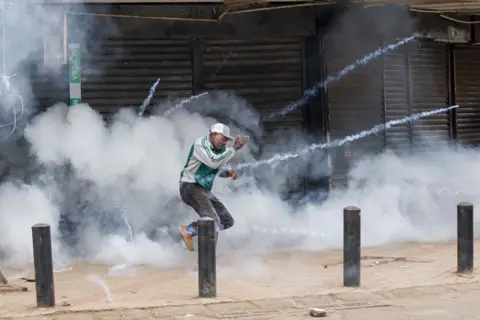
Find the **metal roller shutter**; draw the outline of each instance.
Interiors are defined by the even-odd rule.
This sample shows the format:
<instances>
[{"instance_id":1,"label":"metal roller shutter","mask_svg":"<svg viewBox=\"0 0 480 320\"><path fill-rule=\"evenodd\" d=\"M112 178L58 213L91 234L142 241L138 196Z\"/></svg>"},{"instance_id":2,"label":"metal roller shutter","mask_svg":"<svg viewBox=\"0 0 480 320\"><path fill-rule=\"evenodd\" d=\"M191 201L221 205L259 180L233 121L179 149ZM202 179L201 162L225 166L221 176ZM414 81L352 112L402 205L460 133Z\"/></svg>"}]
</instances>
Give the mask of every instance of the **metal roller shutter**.
<instances>
[{"instance_id":1,"label":"metal roller shutter","mask_svg":"<svg viewBox=\"0 0 480 320\"><path fill-rule=\"evenodd\" d=\"M385 114L385 121L395 120L410 115L409 88L408 82L409 78L409 74L407 64L407 58L405 49L400 48L384 56L384 92ZM394 126L386 130L385 135L386 148L402 151L409 151L411 140L411 124L403 124Z\"/></svg>"},{"instance_id":2,"label":"metal roller shutter","mask_svg":"<svg viewBox=\"0 0 480 320\"><path fill-rule=\"evenodd\" d=\"M147 96L152 85L160 77L160 82L151 103L152 105L169 96L182 96L187 97L192 95L192 47L190 42L186 40L178 41L173 40L149 39L110 38L89 43L88 48L83 48L82 52L89 60L82 60L82 101L90 104L93 108L106 115L116 112L121 107L139 107Z\"/></svg>"},{"instance_id":3,"label":"metal roller shutter","mask_svg":"<svg viewBox=\"0 0 480 320\"><path fill-rule=\"evenodd\" d=\"M262 119L261 128L243 128L251 131L259 149L256 153L257 157L267 158L279 152L287 152L290 144L297 146L295 139L296 135L291 131L303 130L303 111L301 107L285 115L280 116L273 120L266 120L266 116L282 111L287 105L300 99L302 95L303 77L303 64L302 39L283 39L240 39L206 40L203 55L203 84L206 91L223 90L232 91L238 96L247 100L259 113ZM288 170L289 178L281 192L287 197L291 193L303 190L302 165L296 163L297 159L293 159L276 168L275 174L281 174L282 170ZM267 178L273 173L264 172ZM298 170L296 175L291 170Z\"/></svg>"},{"instance_id":4,"label":"metal roller shutter","mask_svg":"<svg viewBox=\"0 0 480 320\"><path fill-rule=\"evenodd\" d=\"M68 82L64 79L68 79L68 74L66 66L61 68L63 69L56 74L45 72L41 67L37 66L32 71L30 77L32 88L32 92L35 102L35 106L38 111L43 111L58 102L68 104L69 99Z\"/></svg>"},{"instance_id":5,"label":"metal roller shutter","mask_svg":"<svg viewBox=\"0 0 480 320\"><path fill-rule=\"evenodd\" d=\"M457 130L457 140L462 143L475 146L480 145L480 48L469 46L459 46L454 50L455 86L455 94L456 102L460 107L456 110Z\"/></svg>"},{"instance_id":6,"label":"metal roller shutter","mask_svg":"<svg viewBox=\"0 0 480 320\"><path fill-rule=\"evenodd\" d=\"M387 121L402 118L409 115L448 106L448 52L445 44L417 42L404 48L398 49L386 55L384 59L384 76L385 112ZM396 125L386 131L386 144L388 148L406 151L421 151L428 145L437 147L440 142L448 142L450 134L449 113L442 113L402 125Z\"/></svg>"},{"instance_id":7,"label":"metal roller shutter","mask_svg":"<svg viewBox=\"0 0 480 320\"><path fill-rule=\"evenodd\" d=\"M381 59L377 59L364 66L360 66L337 82L333 82L328 85L329 132L332 140L341 138L370 128L383 122L384 114L382 83L382 64ZM350 160L358 159L361 155L380 151L384 146L384 137L382 133L360 139L339 149L332 150L332 160L333 170L331 180L332 187L346 186ZM328 74L334 75L351 63L362 57L366 52L361 53L357 52L352 53L351 50L331 49L327 46L327 64ZM371 44L370 52L375 50L378 46Z\"/></svg>"},{"instance_id":8,"label":"metal roller shutter","mask_svg":"<svg viewBox=\"0 0 480 320\"><path fill-rule=\"evenodd\" d=\"M234 39L230 40L206 40L203 56L203 80L206 91L219 90L234 90L235 94L248 100L259 112L263 118L272 113L277 113L290 103L299 99L302 95L303 66L302 61L302 41L298 39L263 39L253 40ZM264 143L268 145L268 140L275 140L274 132L280 130L297 129L303 127L302 107L273 121L264 122L263 126L265 130L265 139Z\"/></svg>"},{"instance_id":9,"label":"metal roller shutter","mask_svg":"<svg viewBox=\"0 0 480 320\"><path fill-rule=\"evenodd\" d=\"M432 43L418 43L409 54L411 103L412 113L417 113L447 107L449 94L448 91L448 53L446 44ZM412 123L413 135L413 146L418 150L427 145L438 147L439 143L448 143L450 134L449 117L449 113L442 113L418 120Z\"/></svg>"}]
</instances>

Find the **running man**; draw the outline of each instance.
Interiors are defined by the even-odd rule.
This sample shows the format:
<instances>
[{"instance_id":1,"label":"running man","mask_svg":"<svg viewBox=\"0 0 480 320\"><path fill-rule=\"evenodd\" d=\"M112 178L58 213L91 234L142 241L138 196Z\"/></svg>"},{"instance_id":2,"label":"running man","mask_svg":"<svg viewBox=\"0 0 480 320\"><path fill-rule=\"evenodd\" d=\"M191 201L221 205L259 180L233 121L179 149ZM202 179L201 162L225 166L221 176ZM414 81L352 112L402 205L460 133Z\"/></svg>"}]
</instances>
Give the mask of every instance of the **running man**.
<instances>
[{"instance_id":1,"label":"running man","mask_svg":"<svg viewBox=\"0 0 480 320\"><path fill-rule=\"evenodd\" d=\"M233 171L225 170L218 173L219 169L234 157L238 150L242 148L249 140L249 136L238 136L234 139L230 135L230 131L229 127L221 123L216 123L211 127L209 135L197 139L192 146L188 155L185 166L181 173L180 182L180 194L182 199L186 204L194 209L200 217L209 217L214 219L217 238L219 231L232 227L234 223L234 219L225 207L211 191L214 180L217 175L223 178L229 177L236 181L237 173ZM193 252L193 237L197 235L197 223L196 221L186 226L181 226L179 229L187 248ZM227 147L226 143L231 140L235 140L232 147Z\"/></svg>"}]
</instances>

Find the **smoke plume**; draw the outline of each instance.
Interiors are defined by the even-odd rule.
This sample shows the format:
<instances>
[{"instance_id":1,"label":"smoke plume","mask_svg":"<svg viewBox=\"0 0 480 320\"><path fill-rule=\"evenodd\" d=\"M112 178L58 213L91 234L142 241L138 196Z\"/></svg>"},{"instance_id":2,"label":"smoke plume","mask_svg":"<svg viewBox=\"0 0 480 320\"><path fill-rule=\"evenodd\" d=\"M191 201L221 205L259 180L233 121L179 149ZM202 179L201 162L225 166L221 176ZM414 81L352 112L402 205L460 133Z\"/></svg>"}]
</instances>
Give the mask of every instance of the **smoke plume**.
<instances>
[{"instance_id":1,"label":"smoke plume","mask_svg":"<svg viewBox=\"0 0 480 320\"><path fill-rule=\"evenodd\" d=\"M4 183L0 194L2 206L1 225L7 230L19 230L17 238L2 232L2 248L11 261L20 264L30 260L30 225L39 222L51 223L58 255L64 254L73 246L75 254L92 261L116 264L123 263L168 266L182 265L186 254L176 234L177 226L197 218L193 210L182 203L178 193L178 179L191 143L198 137L207 134L209 126L218 120L182 109L166 117L156 115L140 119L134 110L122 110L108 126L98 113L85 104L69 107L58 103L33 119L24 132L32 154L39 166L31 183ZM218 178L213 190L235 217L236 226L222 233L219 251L235 249L263 253L275 250L300 249L315 250L340 247L342 243L342 208L349 205L358 205L362 210L363 243L367 246L393 242L448 239L456 235L452 226L455 216L455 206L458 201L475 201L479 196L465 193L464 187L471 191L476 185L471 175L475 168L457 170L459 164L473 163L478 154L467 148L452 149L442 146L442 150L434 148L419 155L399 156L390 151L361 159L350 172L350 186L348 190L333 192L325 202L309 202L293 205L283 200L278 191L259 183L255 171L267 173L260 178L285 187L290 183L283 175L289 170L282 170L276 177L274 167L264 167L246 173L236 181ZM252 157L248 145L236 161L247 161ZM277 149L297 149L297 141L291 144L285 143ZM241 124L231 129L237 134L244 133ZM206 100L204 104L219 104L214 100ZM304 174L295 170L294 176Z\"/></svg>"}]
</instances>

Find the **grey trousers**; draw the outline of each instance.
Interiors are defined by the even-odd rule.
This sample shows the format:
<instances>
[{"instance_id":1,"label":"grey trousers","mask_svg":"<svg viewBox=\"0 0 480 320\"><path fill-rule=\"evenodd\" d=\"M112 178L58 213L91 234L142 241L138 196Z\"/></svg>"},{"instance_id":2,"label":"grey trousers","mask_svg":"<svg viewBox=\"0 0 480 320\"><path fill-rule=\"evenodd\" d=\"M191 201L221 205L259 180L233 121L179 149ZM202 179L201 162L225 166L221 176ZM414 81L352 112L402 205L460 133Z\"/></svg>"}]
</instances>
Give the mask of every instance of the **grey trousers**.
<instances>
[{"instance_id":1,"label":"grey trousers","mask_svg":"<svg viewBox=\"0 0 480 320\"><path fill-rule=\"evenodd\" d=\"M180 195L182 199L186 204L194 209L200 217L209 217L214 219L217 232L223 230L230 228L234 225L234 220L232 216L225 207L211 191L195 183L180 183ZM188 225L195 230L198 230L196 221Z\"/></svg>"}]
</instances>

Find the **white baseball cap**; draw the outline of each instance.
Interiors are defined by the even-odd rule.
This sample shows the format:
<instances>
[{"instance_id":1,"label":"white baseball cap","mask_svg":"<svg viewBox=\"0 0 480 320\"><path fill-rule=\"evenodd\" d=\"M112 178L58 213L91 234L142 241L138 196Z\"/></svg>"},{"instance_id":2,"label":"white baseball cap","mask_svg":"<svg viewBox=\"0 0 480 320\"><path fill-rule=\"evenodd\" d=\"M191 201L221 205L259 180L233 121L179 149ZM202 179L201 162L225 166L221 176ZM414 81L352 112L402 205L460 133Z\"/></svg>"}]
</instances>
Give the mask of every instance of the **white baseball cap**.
<instances>
[{"instance_id":1,"label":"white baseball cap","mask_svg":"<svg viewBox=\"0 0 480 320\"><path fill-rule=\"evenodd\" d=\"M234 137L230 136L230 129L228 126L221 123L216 123L211 127L210 132L213 133L219 133L231 140L233 140L233 138Z\"/></svg>"}]
</instances>

